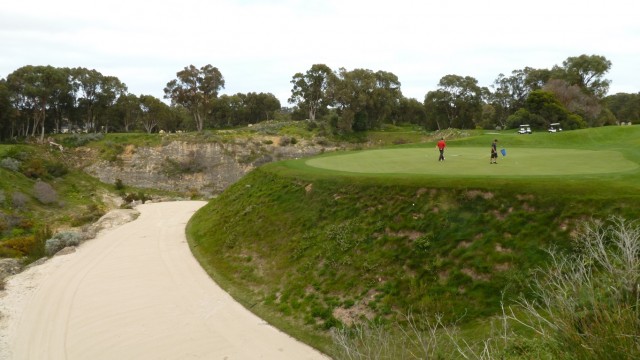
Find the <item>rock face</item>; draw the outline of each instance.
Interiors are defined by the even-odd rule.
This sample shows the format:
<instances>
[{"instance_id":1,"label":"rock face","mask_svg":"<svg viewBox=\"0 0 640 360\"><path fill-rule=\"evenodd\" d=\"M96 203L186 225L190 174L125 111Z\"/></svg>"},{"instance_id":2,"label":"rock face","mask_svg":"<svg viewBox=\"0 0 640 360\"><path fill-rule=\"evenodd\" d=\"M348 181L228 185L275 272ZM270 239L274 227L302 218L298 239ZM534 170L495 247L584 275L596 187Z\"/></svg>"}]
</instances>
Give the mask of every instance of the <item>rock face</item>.
<instances>
[{"instance_id":1,"label":"rock face","mask_svg":"<svg viewBox=\"0 0 640 360\"><path fill-rule=\"evenodd\" d=\"M322 146L302 141L294 145L280 146L274 141L267 142L263 140L250 139L242 141L235 140L231 143L212 142L208 143L192 143L181 141L172 141L163 146L153 147L140 147L128 146L117 161L100 160L85 168L86 172L106 183L114 184L118 178L126 185L147 188L196 193L206 196L212 196L221 192L227 187L258 166L273 161L303 157L318 154L326 149Z\"/></svg>"}]
</instances>

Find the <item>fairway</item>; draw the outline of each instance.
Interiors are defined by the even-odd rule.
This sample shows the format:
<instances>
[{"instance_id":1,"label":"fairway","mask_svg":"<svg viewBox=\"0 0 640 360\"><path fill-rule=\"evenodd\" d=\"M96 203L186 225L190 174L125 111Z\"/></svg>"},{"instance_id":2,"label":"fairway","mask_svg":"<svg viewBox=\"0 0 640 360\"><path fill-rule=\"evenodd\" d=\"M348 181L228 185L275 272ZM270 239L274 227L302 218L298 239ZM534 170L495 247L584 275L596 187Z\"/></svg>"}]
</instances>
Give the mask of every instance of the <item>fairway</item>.
<instances>
[{"instance_id":1,"label":"fairway","mask_svg":"<svg viewBox=\"0 0 640 360\"><path fill-rule=\"evenodd\" d=\"M543 148L517 148L507 149L506 157L500 153L497 166L489 164L489 153L488 148L468 147L446 149L445 154L446 162L437 162L439 152L432 148L414 148L373 150L345 153L310 159L305 162L308 166L338 171L357 173L392 174L404 173L409 174L453 175L460 176L468 175L499 176L534 176L596 174L631 171L638 168L638 164L624 158L621 153L614 151L603 151Z\"/></svg>"}]
</instances>

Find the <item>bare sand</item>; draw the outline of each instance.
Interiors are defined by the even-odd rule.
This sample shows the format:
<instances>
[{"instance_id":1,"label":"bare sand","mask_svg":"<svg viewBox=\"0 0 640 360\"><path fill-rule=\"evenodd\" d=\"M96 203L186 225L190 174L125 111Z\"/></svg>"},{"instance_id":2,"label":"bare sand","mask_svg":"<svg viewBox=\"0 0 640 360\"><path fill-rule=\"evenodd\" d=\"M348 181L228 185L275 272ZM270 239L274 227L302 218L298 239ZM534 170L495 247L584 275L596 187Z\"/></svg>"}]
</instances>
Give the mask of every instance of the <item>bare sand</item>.
<instances>
[{"instance_id":1,"label":"bare sand","mask_svg":"<svg viewBox=\"0 0 640 360\"><path fill-rule=\"evenodd\" d=\"M56 257L7 279L7 288L0 299L0 359L80 359L298 359L329 359L320 353L274 328L237 303L208 276L193 257L186 242L185 225L193 213L206 203L196 201L145 204L137 207L141 215L134 221L99 233L97 238L84 243L73 253Z\"/></svg>"}]
</instances>

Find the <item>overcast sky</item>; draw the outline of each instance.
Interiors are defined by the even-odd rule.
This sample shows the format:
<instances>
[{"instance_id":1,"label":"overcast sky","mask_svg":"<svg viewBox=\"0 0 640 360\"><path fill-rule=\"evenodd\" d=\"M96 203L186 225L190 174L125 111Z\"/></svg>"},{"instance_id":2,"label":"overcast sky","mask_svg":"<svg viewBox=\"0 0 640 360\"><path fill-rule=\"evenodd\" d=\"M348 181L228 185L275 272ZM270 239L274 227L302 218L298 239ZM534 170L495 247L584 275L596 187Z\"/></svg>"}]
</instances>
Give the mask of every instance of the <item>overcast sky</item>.
<instances>
[{"instance_id":1,"label":"overcast sky","mask_svg":"<svg viewBox=\"0 0 640 360\"><path fill-rule=\"evenodd\" d=\"M635 93L640 92L640 26L638 6L636 0L539 0L535 1L487 0L414 1L410 0L180 0L168 1L116 0L95 2L83 0L23 0L4 1L0 9L0 78L25 65L51 65L57 67L85 67L119 79L127 85L130 93L153 95L162 99L164 86L184 67L192 64L198 67L210 64L218 68L227 82L222 94L265 92L273 93L285 105L290 93L292 76L298 72L304 73L314 64L325 64L334 70L361 68L394 73L400 79L403 95L422 101L426 93L436 89L440 78L449 74L475 77L481 86L490 86L500 73L510 75L511 71L527 67L548 68L561 64L566 58L583 54L604 56L613 63L605 78L612 81L609 94L620 92Z\"/></svg>"}]
</instances>

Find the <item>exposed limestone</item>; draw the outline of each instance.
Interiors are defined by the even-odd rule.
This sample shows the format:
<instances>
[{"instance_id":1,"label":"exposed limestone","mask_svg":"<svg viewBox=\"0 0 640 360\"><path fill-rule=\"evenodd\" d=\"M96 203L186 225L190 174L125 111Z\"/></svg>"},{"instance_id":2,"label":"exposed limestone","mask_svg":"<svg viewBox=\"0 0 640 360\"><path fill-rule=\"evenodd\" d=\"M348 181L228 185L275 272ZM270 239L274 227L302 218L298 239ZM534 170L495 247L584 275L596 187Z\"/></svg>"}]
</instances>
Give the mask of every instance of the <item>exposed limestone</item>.
<instances>
[{"instance_id":1,"label":"exposed limestone","mask_svg":"<svg viewBox=\"0 0 640 360\"><path fill-rule=\"evenodd\" d=\"M85 168L86 172L106 183L114 184L117 178L127 185L182 192L196 192L205 196L212 196L221 192L244 175L262 164L279 160L305 157L318 154L327 149L322 146L304 141L288 146L280 146L253 141L226 143L215 142L209 143L192 143L180 141L173 141L164 146L131 148L127 147L126 151L119 155L119 161L111 162L104 160L97 161Z\"/></svg>"}]
</instances>

